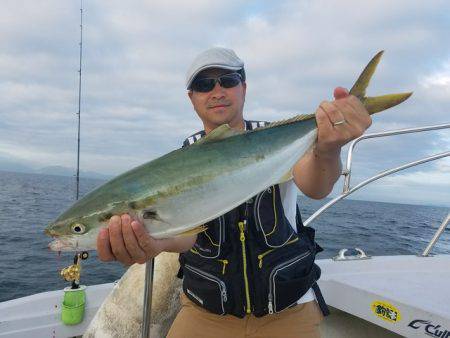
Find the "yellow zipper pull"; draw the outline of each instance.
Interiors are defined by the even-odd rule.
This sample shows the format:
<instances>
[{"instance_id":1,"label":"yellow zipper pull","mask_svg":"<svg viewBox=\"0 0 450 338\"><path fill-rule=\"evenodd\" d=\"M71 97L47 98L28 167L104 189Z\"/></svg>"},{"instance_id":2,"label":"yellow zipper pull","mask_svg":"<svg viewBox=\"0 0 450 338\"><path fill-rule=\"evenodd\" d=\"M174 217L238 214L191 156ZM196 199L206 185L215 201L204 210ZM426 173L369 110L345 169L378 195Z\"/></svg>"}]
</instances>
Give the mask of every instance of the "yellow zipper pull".
<instances>
[{"instance_id":1,"label":"yellow zipper pull","mask_svg":"<svg viewBox=\"0 0 450 338\"><path fill-rule=\"evenodd\" d=\"M223 275L225 274L226 266L229 262L226 259L222 260L219 259L220 263L221 261L223 265L222 271L222 275Z\"/></svg>"},{"instance_id":2,"label":"yellow zipper pull","mask_svg":"<svg viewBox=\"0 0 450 338\"><path fill-rule=\"evenodd\" d=\"M245 241L244 224L244 222L239 222L238 224L240 231L240 241L243 242Z\"/></svg>"},{"instance_id":3,"label":"yellow zipper pull","mask_svg":"<svg viewBox=\"0 0 450 338\"><path fill-rule=\"evenodd\" d=\"M258 265L261 270L262 266L263 260L264 255L260 254L261 255L258 255L259 264Z\"/></svg>"},{"instance_id":4,"label":"yellow zipper pull","mask_svg":"<svg viewBox=\"0 0 450 338\"><path fill-rule=\"evenodd\" d=\"M263 260L264 257L268 254L274 251L276 249L271 249L257 256L258 260L259 260L259 264L258 265L260 269L262 268ZM297 241L298 241L299 238L297 237L292 240L291 240L284 245L288 245L293 243Z\"/></svg>"},{"instance_id":5,"label":"yellow zipper pull","mask_svg":"<svg viewBox=\"0 0 450 338\"><path fill-rule=\"evenodd\" d=\"M259 268L262 268L263 260L264 257L268 254L274 251L276 249L271 249L257 256L259 260L259 265L258 263Z\"/></svg>"}]
</instances>

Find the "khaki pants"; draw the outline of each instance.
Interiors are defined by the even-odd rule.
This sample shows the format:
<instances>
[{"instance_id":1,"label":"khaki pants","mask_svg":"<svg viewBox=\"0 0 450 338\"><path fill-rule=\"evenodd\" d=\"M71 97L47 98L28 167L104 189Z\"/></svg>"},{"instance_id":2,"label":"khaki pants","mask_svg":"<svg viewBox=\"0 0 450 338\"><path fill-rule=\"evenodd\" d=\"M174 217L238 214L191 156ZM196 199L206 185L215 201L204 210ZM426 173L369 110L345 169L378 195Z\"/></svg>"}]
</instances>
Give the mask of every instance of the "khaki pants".
<instances>
[{"instance_id":1,"label":"khaki pants","mask_svg":"<svg viewBox=\"0 0 450 338\"><path fill-rule=\"evenodd\" d=\"M278 338L296 338L300 337L311 338L320 338L319 325L323 317L318 305L315 301L308 302L283 311L278 314L268 315L258 318L252 315L248 315L243 318L239 318L229 315L222 316L211 313L203 309L192 302L182 293L181 298L182 308L173 323L168 334L167 338Z\"/></svg>"}]
</instances>

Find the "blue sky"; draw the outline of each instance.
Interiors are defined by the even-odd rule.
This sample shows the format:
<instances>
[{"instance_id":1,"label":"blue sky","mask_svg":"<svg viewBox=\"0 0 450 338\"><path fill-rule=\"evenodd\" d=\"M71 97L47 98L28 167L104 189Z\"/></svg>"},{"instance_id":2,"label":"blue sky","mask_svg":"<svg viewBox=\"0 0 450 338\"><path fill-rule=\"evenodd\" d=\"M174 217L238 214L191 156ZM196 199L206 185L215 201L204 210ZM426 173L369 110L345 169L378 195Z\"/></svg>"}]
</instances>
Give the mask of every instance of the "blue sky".
<instances>
[{"instance_id":1,"label":"blue sky","mask_svg":"<svg viewBox=\"0 0 450 338\"><path fill-rule=\"evenodd\" d=\"M84 1L84 39L81 168L86 170L115 175L179 147L185 137L202 127L193 111L184 88L185 71L196 54L213 45L232 47L246 64L248 87L245 114L250 119L276 120L314 111L322 100L331 99L334 86L350 87L369 59L379 50L387 51L367 92L372 95L414 90L413 97L400 106L375 116L370 132L450 122L450 4L445 1L279 1L275 2L241 1L214 2L173 0L156 3L152 1ZM37 168L51 165L76 166L76 122L78 73L79 1L30 1L3 1L0 16L1 35L0 72L0 162L12 162ZM450 205L450 158L415 168L380 181L358 194L358 198L409 203ZM374 141L359 146L355 161L354 183L381 170L429 155L450 150L450 131L441 131Z\"/></svg>"}]
</instances>

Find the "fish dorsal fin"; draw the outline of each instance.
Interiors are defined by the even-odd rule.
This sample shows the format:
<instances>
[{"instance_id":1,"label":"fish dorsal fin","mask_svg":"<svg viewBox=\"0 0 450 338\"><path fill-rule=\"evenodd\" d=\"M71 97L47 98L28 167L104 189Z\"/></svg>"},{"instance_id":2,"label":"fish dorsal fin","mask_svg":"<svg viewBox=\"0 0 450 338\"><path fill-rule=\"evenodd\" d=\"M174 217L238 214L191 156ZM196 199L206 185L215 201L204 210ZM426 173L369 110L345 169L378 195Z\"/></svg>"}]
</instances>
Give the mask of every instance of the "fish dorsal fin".
<instances>
[{"instance_id":1,"label":"fish dorsal fin","mask_svg":"<svg viewBox=\"0 0 450 338\"><path fill-rule=\"evenodd\" d=\"M315 114L300 114L291 118L278 121L272 122L267 125L263 127L257 128L254 130L266 129L278 126L285 125L305 120L309 120L310 119L315 118Z\"/></svg>"},{"instance_id":2,"label":"fish dorsal fin","mask_svg":"<svg viewBox=\"0 0 450 338\"><path fill-rule=\"evenodd\" d=\"M223 124L210 132L205 136L193 144L201 144L206 143L213 142L225 139L232 136L239 135L245 133L245 131L232 129L228 124Z\"/></svg>"}]
</instances>

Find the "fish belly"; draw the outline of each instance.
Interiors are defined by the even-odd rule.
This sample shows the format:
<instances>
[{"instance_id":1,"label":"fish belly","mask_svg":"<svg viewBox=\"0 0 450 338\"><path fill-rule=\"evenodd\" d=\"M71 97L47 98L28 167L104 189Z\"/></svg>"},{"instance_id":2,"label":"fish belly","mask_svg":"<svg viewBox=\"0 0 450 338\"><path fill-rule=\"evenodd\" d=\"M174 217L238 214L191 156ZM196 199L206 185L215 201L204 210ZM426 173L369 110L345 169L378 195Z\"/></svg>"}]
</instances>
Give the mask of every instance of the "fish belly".
<instances>
[{"instance_id":1,"label":"fish belly","mask_svg":"<svg viewBox=\"0 0 450 338\"><path fill-rule=\"evenodd\" d=\"M285 146L278 151L268 155L263 159L246 166L218 176L209 182L196 186L186 191L158 203L156 208L160 221L152 222L144 222L149 233L155 238L164 238L171 237L194 228L220 216L236 207L270 186L279 183L283 177L312 145L316 137L316 129L308 133L294 142Z\"/></svg>"}]
</instances>

